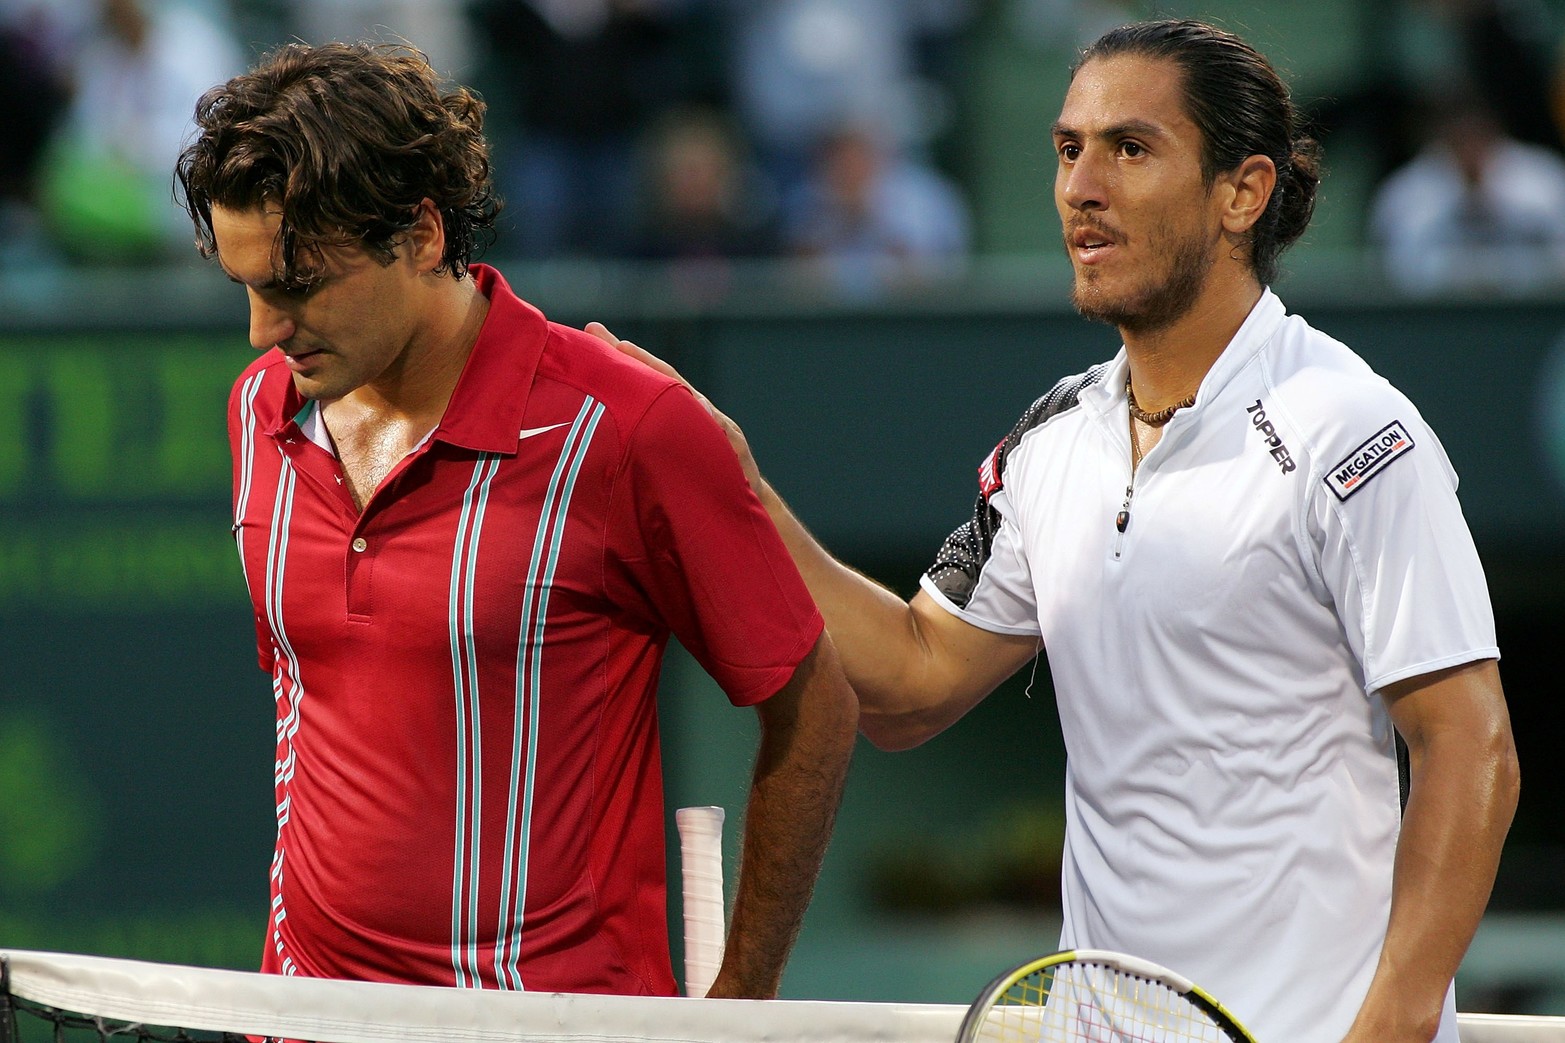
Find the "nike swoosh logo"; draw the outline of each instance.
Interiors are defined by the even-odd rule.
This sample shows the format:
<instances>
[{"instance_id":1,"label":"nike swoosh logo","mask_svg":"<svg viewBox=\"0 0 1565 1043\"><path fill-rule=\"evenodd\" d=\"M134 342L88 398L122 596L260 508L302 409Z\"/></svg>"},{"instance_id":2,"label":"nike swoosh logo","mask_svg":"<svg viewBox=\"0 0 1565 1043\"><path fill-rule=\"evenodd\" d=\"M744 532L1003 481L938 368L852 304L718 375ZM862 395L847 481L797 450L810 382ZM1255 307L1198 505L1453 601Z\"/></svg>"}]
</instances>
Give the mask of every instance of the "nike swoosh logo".
<instances>
[{"instance_id":1,"label":"nike swoosh logo","mask_svg":"<svg viewBox=\"0 0 1565 1043\"><path fill-rule=\"evenodd\" d=\"M535 428L526 428L519 430L518 439L524 439L554 430L558 428L568 426L570 422L562 422L552 425Z\"/></svg>"}]
</instances>

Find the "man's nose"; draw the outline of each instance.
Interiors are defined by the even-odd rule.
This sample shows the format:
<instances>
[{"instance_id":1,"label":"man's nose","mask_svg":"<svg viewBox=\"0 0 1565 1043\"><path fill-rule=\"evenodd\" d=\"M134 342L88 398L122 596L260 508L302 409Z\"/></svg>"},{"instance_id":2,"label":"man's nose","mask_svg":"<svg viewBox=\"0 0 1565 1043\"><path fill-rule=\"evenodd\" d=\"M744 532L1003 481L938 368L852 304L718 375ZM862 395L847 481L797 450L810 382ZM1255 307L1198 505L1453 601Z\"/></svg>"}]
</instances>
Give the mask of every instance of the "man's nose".
<instances>
[{"instance_id":1,"label":"man's nose","mask_svg":"<svg viewBox=\"0 0 1565 1043\"><path fill-rule=\"evenodd\" d=\"M283 310L273 306L252 291L250 295L250 319L249 334L252 347L259 351L265 351L290 339L294 334L296 328L291 316Z\"/></svg>"}]
</instances>

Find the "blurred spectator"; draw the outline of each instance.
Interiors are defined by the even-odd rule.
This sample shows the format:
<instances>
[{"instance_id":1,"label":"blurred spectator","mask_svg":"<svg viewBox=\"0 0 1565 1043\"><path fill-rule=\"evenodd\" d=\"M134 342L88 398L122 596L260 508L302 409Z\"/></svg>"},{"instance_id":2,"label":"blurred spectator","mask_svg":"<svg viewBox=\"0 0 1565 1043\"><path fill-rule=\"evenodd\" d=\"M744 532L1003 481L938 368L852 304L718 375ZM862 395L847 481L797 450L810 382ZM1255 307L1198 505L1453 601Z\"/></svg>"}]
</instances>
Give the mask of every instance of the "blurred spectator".
<instances>
[{"instance_id":1,"label":"blurred spectator","mask_svg":"<svg viewBox=\"0 0 1565 1043\"><path fill-rule=\"evenodd\" d=\"M908 157L876 130L852 124L827 135L818 150L816 165L801 188L785 204L785 241L794 254L814 260L829 281L848 295L868 296L900 284L922 281L952 271L968 253L971 226L965 201L954 185L932 168Z\"/></svg>"},{"instance_id":2,"label":"blurred spectator","mask_svg":"<svg viewBox=\"0 0 1565 1043\"><path fill-rule=\"evenodd\" d=\"M1015 32L1030 40L1047 46L1065 43L1073 52L1085 46L1110 29L1136 20L1144 15L1131 0L1012 0L1009 9L1009 20Z\"/></svg>"},{"instance_id":3,"label":"blurred spectator","mask_svg":"<svg viewBox=\"0 0 1565 1043\"><path fill-rule=\"evenodd\" d=\"M653 116L683 101L714 101L722 89L718 61L700 50L712 42L711 10L697 0L475 0L470 9L481 55L475 79L491 108L491 136L497 148L496 176L508 208L501 222L499 249L526 257L566 255L611 256L628 252L634 241L638 139Z\"/></svg>"},{"instance_id":4,"label":"blurred spectator","mask_svg":"<svg viewBox=\"0 0 1565 1043\"><path fill-rule=\"evenodd\" d=\"M670 292L683 303L701 305L721 300L735 289L736 261L774 256L779 248L777 221L779 208L770 182L754 167L740 135L723 115L710 107L673 110L655 124L646 149L640 229L634 253L638 258L664 262Z\"/></svg>"},{"instance_id":5,"label":"blurred spectator","mask_svg":"<svg viewBox=\"0 0 1565 1043\"><path fill-rule=\"evenodd\" d=\"M1466 68L1472 83L1509 137L1555 149L1565 145L1549 105L1549 79L1555 39L1550 13L1541 0L1435 0L1437 7L1443 8L1453 34L1462 42Z\"/></svg>"},{"instance_id":6,"label":"blurred spectator","mask_svg":"<svg viewBox=\"0 0 1565 1043\"><path fill-rule=\"evenodd\" d=\"M1548 109L1548 80L1554 42L1551 14L1544 0L1388 0L1356 7L1354 32L1360 42L1360 57L1351 74L1355 82L1339 85L1310 109L1330 156L1332 135L1340 131L1354 133L1354 149L1368 161L1372 178L1379 181L1410 160L1423 145L1422 100L1457 83L1468 84L1487 102L1510 138L1555 147L1560 144L1559 131Z\"/></svg>"},{"instance_id":7,"label":"blurred spectator","mask_svg":"<svg viewBox=\"0 0 1565 1043\"><path fill-rule=\"evenodd\" d=\"M57 241L73 260L88 262L153 261L189 247L189 221L171 197L172 164L191 125L195 103L205 90L242 69L244 60L235 40L209 8L178 0L101 0L72 63L72 97L65 124L52 143L40 174L43 207Z\"/></svg>"},{"instance_id":8,"label":"blurred spectator","mask_svg":"<svg viewBox=\"0 0 1565 1043\"><path fill-rule=\"evenodd\" d=\"M454 79L465 78L470 57L469 24L458 0L293 0L289 20L292 26L290 34L312 44L335 40L351 42L366 40L405 41L423 52L437 71Z\"/></svg>"},{"instance_id":9,"label":"blurred spectator","mask_svg":"<svg viewBox=\"0 0 1565 1043\"><path fill-rule=\"evenodd\" d=\"M1472 93L1434 104L1430 141L1410 163L1390 176L1377 191L1372 202L1370 224L1372 239L1384 252L1389 277L1404 290L1423 293L1454 289L1524 290L1565 281L1565 159L1552 150L1507 136L1493 112Z\"/></svg>"},{"instance_id":10,"label":"blurred spectator","mask_svg":"<svg viewBox=\"0 0 1565 1043\"><path fill-rule=\"evenodd\" d=\"M636 253L643 258L676 261L703 261L775 255L778 245L776 221L778 206L769 186L752 166L739 135L717 111L709 109L682 109L671 112L656 124L650 138L642 229Z\"/></svg>"},{"instance_id":11,"label":"blurred spectator","mask_svg":"<svg viewBox=\"0 0 1565 1043\"><path fill-rule=\"evenodd\" d=\"M933 74L948 61L949 47L972 12L970 0L732 0L735 104L768 173L786 193L804 177L818 143L836 128L851 122L879 128L896 148L921 147L942 128L951 108L949 93Z\"/></svg>"},{"instance_id":12,"label":"blurred spectator","mask_svg":"<svg viewBox=\"0 0 1565 1043\"><path fill-rule=\"evenodd\" d=\"M49 9L41 2L29 5L0 8L0 139L7 144L0 152L0 269L23 267L50 260L51 248L37 206L36 175L46 146L64 112L67 99L65 73L52 46L53 26Z\"/></svg>"}]
</instances>

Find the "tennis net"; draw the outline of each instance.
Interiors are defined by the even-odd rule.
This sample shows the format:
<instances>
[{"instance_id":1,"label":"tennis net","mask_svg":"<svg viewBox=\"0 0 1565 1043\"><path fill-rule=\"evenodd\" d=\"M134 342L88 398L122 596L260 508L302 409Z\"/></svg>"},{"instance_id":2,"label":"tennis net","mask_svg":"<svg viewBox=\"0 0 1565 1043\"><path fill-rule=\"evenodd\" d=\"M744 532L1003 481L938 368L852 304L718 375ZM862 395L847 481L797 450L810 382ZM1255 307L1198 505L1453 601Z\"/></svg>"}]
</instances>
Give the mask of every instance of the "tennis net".
<instances>
[{"instance_id":1,"label":"tennis net","mask_svg":"<svg viewBox=\"0 0 1565 1043\"><path fill-rule=\"evenodd\" d=\"M966 1009L958 1005L793 1000L765 1001L622 997L469 990L295 978L72 954L0 949L0 1042L164 1043L268 1037L336 1043L790 1043L952 1043ZM1565 1018L1469 1014L1461 1018L1462 1043L1561 1043L1565 1038Z\"/></svg>"}]
</instances>

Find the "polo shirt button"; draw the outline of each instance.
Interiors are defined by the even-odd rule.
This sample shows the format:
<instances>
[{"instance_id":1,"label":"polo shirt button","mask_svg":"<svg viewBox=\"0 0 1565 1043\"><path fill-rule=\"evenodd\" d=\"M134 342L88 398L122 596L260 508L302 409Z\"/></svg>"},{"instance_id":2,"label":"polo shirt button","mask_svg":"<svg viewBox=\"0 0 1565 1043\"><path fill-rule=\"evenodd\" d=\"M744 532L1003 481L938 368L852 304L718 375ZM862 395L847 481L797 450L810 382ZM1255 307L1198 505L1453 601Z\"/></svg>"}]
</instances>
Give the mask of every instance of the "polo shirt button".
<instances>
[{"instance_id":1,"label":"polo shirt button","mask_svg":"<svg viewBox=\"0 0 1565 1043\"><path fill-rule=\"evenodd\" d=\"M368 545L366 540L362 537L358 537L353 540L351 545L353 550L357 552L362 552L366 550Z\"/></svg>"}]
</instances>

